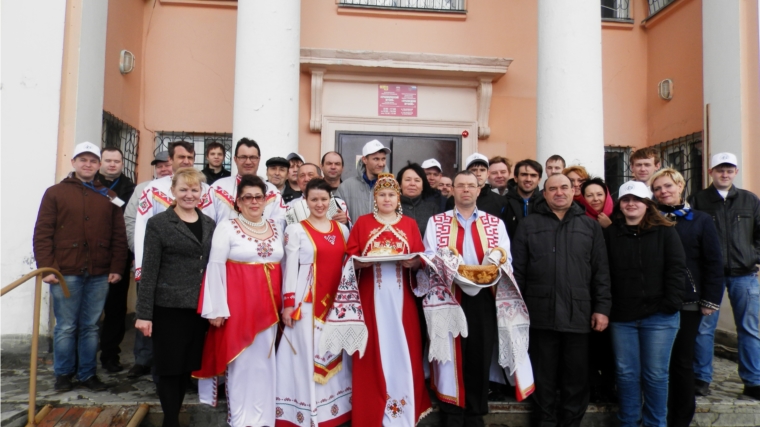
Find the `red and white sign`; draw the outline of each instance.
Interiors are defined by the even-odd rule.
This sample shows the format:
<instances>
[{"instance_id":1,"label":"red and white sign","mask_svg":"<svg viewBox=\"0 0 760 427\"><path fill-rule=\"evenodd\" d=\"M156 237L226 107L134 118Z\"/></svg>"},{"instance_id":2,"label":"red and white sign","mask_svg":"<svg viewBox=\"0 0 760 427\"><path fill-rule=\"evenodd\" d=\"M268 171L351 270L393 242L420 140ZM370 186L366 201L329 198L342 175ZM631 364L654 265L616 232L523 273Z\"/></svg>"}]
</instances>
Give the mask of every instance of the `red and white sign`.
<instances>
[{"instance_id":1,"label":"red and white sign","mask_svg":"<svg viewBox=\"0 0 760 427\"><path fill-rule=\"evenodd\" d=\"M385 116L412 117L417 117L417 87L416 85L378 84L378 116Z\"/></svg>"}]
</instances>

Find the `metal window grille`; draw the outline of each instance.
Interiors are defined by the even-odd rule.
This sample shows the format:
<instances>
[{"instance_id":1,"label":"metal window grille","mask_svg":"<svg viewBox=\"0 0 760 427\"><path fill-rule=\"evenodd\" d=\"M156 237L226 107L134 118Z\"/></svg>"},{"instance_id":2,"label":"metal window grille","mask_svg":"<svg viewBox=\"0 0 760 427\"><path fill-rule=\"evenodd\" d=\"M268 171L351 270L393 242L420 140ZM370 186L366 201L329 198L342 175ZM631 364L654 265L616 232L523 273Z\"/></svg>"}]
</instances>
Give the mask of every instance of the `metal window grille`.
<instances>
[{"instance_id":1,"label":"metal window grille","mask_svg":"<svg viewBox=\"0 0 760 427\"><path fill-rule=\"evenodd\" d=\"M465 0L339 0L339 6L393 9L404 10L439 11L448 12L465 12Z\"/></svg>"},{"instance_id":2,"label":"metal window grille","mask_svg":"<svg viewBox=\"0 0 760 427\"><path fill-rule=\"evenodd\" d=\"M232 133L202 133L190 132L168 131L155 132L155 147L154 154L163 151L167 151L170 143L176 141L181 140L193 143L195 148L195 160L194 165L198 170L202 170L205 166L205 151L206 145L212 142L220 142L225 148L225 159L223 165L225 169L231 170L232 152Z\"/></svg>"},{"instance_id":3,"label":"metal window grille","mask_svg":"<svg viewBox=\"0 0 760 427\"><path fill-rule=\"evenodd\" d=\"M649 16L651 16L658 12L666 6L673 2L675 0L648 0L649 8Z\"/></svg>"},{"instance_id":4,"label":"metal window grille","mask_svg":"<svg viewBox=\"0 0 760 427\"><path fill-rule=\"evenodd\" d=\"M663 168L670 167L680 172L684 177L686 184L684 195L685 199L701 190L703 186L703 153L702 132L695 133L664 142L655 146L660 152Z\"/></svg>"},{"instance_id":5,"label":"metal window grille","mask_svg":"<svg viewBox=\"0 0 760 427\"><path fill-rule=\"evenodd\" d=\"M633 175L630 166L630 156L632 152L632 147L605 147L605 181L614 199L617 199L619 189L622 184L632 179Z\"/></svg>"},{"instance_id":6,"label":"metal window grille","mask_svg":"<svg viewBox=\"0 0 760 427\"><path fill-rule=\"evenodd\" d=\"M630 15L630 0L601 0L601 16L603 20L617 20L629 22L633 22Z\"/></svg>"},{"instance_id":7,"label":"metal window grille","mask_svg":"<svg viewBox=\"0 0 760 427\"><path fill-rule=\"evenodd\" d=\"M102 136L102 148L115 147L120 149L123 153L124 168L123 173L129 177L134 182L136 182L137 158L139 139L139 132L133 127L119 119L107 111L103 111Z\"/></svg>"}]
</instances>

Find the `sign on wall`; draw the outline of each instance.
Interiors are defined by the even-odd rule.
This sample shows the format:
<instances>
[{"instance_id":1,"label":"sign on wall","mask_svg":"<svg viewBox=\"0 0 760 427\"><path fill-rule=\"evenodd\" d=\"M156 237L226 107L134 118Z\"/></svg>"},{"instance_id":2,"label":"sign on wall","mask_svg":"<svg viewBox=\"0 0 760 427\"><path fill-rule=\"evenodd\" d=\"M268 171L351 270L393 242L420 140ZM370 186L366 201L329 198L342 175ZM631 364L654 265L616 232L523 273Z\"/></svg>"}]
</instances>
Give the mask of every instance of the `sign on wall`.
<instances>
[{"instance_id":1,"label":"sign on wall","mask_svg":"<svg viewBox=\"0 0 760 427\"><path fill-rule=\"evenodd\" d=\"M378 84L378 116L417 117L417 86L413 85L383 84Z\"/></svg>"}]
</instances>

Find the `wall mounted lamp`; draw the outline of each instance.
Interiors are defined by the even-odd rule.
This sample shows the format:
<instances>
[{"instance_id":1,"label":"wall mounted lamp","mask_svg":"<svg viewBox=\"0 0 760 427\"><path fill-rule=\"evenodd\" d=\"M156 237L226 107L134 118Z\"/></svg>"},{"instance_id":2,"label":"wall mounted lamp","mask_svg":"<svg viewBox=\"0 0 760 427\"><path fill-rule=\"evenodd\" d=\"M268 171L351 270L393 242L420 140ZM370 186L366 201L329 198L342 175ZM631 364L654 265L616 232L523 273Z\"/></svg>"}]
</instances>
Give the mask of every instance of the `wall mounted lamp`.
<instances>
[{"instance_id":1,"label":"wall mounted lamp","mask_svg":"<svg viewBox=\"0 0 760 427\"><path fill-rule=\"evenodd\" d=\"M122 50L120 53L120 58L119 67L121 74L127 74L133 71L135 66L135 57L130 51L126 50Z\"/></svg>"},{"instance_id":2,"label":"wall mounted lamp","mask_svg":"<svg viewBox=\"0 0 760 427\"><path fill-rule=\"evenodd\" d=\"M670 79L665 79L658 83L658 92L660 97L665 100L671 100L673 96L673 81Z\"/></svg>"}]
</instances>

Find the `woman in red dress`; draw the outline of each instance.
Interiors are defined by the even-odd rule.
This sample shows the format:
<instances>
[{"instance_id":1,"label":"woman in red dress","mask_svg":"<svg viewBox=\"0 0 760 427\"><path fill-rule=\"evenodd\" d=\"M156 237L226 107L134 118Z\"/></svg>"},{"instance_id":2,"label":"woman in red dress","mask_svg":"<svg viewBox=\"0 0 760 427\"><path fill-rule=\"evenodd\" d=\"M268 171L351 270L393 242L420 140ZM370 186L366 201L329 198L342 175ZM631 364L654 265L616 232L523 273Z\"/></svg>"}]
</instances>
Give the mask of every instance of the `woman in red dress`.
<instances>
[{"instance_id":1,"label":"woman in red dress","mask_svg":"<svg viewBox=\"0 0 760 427\"><path fill-rule=\"evenodd\" d=\"M367 333L366 350L353 353L353 410L363 426L415 426L432 408L424 382L421 334L418 315L412 288L416 283L414 273L420 266L419 256L402 261L368 262L354 261L361 310ZM375 212L358 218L350 234L347 245L347 256L390 256L425 252L417 222L401 214L399 185L391 174L381 174L374 188ZM340 309L340 303L335 303L333 310Z\"/></svg>"}]
</instances>

